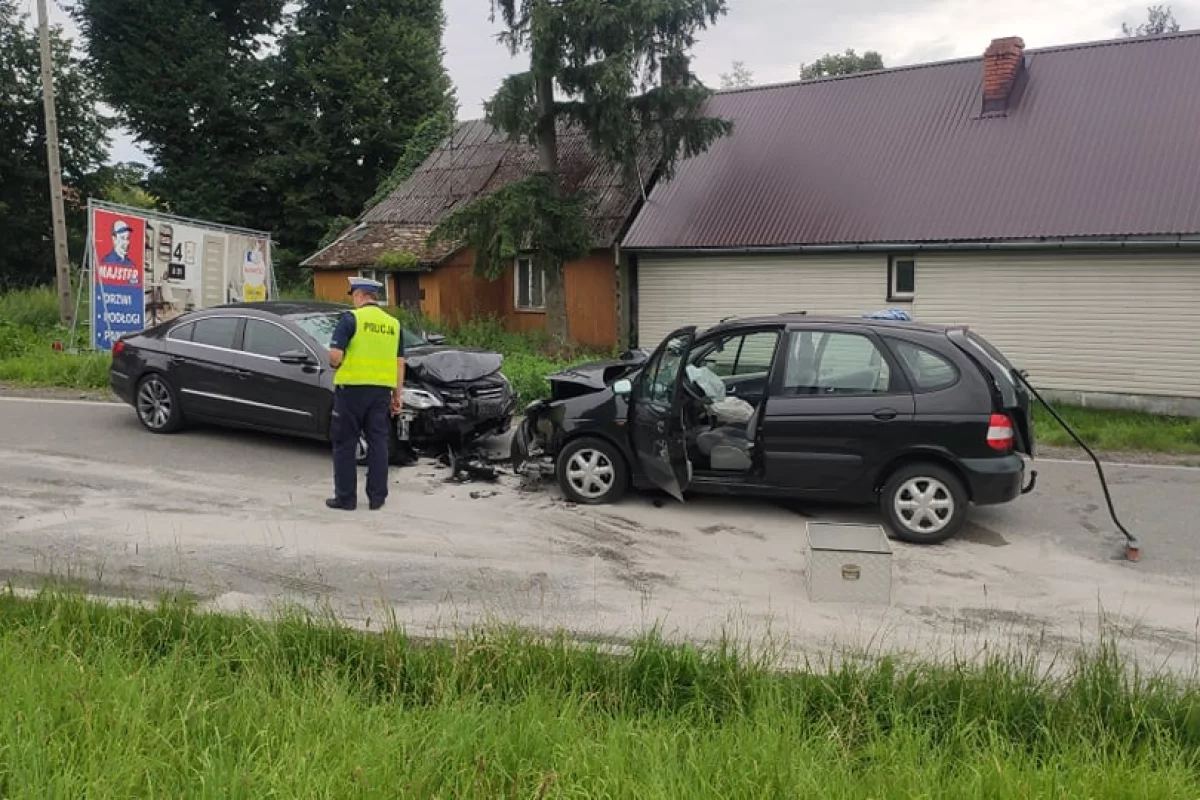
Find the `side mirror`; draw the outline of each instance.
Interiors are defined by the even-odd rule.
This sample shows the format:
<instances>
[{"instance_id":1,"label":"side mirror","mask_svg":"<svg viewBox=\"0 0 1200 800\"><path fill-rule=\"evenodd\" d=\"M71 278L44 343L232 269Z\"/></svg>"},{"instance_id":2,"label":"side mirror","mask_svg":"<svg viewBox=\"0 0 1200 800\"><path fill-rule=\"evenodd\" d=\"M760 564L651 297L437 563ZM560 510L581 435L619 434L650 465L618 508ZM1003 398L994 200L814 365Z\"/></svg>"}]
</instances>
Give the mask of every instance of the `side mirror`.
<instances>
[{"instance_id":1,"label":"side mirror","mask_svg":"<svg viewBox=\"0 0 1200 800\"><path fill-rule=\"evenodd\" d=\"M631 381L627 379L620 379L613 384L612 389L615 394L619 396L627 396L632 393L633 385Z\"/></svg>"},{"instance_id":2,"label":"side mirror","mask_svg":"<svg viewBox=\"0 0 1200 800\"><path fill-rule=\"evenodd\" d=\"M428 333L424 338L430 345L444 345L447 337L443 334L437 333Z\"/></svg>"},{"instance_id":3,"label":"side mirror","mask_svg":"<svg viewBox=\"0 0 1200 800\"><path fill-rule=\"evenodd\" d=\"M309 353L303 350L290 350L282 353L277 357L281 363L289 365L299 365L306 366L315 364Z\"/></svg>"}]
</instances>

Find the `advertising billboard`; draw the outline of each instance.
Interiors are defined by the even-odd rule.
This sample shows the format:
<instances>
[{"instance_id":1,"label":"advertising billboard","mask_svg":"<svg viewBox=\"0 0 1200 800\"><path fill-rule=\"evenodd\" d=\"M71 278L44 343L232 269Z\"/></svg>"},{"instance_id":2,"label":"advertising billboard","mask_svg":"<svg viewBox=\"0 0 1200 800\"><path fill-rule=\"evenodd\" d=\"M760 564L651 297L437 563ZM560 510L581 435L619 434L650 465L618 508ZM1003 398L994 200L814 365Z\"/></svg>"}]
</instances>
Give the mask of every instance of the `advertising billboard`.
<instances>
[{"instance_id":1,"label":"advertising billboard","mask_svg":"<svg viewBox=\"0 0 1200 800\"><path fill-rule=\"evenodd\" d=\"M269 300L275 293L270 258L269 234L207 223L89 200L93 301L92 318L94 347L107 350L120 336L158 325L190 311L228 303Z\"/></svg>"},{"instance_id":2,"label":"advertising billboard","mask_svg":"<svg viewBox=\"0 0 1200 800\"><path fill-rule=\"evenodd\" d=\"M124 215L96 208L92 218L94 249L94 289L93 338L95 346L100 349L109 349L113 341L128 333L145 329L145 277L144 262L145 220L131 215Z\"/></svg>"}]
</instances>

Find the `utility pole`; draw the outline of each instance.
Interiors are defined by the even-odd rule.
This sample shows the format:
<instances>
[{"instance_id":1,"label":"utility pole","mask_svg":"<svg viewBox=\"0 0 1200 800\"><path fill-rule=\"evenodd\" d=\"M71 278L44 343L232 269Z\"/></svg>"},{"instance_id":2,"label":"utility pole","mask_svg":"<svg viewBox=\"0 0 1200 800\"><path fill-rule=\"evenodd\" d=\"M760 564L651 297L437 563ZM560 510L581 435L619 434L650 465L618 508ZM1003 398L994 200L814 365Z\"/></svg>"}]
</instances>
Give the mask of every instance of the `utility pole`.
<instances>
[{"instance_id":1,"label":"utility pole","mask_svg":"<svg viewBox=\"0 0 1200 800\"><path fill-rule=\"evenodd\" d=\"M71 325L74 314L70 284L68 247L66 230L53 80L52 59L49 32L47 0L38 0L37 5L46 134L47 157L48 161L58 294L60 311L60 322L65 326Z\"/></svg>"}]
</instances>

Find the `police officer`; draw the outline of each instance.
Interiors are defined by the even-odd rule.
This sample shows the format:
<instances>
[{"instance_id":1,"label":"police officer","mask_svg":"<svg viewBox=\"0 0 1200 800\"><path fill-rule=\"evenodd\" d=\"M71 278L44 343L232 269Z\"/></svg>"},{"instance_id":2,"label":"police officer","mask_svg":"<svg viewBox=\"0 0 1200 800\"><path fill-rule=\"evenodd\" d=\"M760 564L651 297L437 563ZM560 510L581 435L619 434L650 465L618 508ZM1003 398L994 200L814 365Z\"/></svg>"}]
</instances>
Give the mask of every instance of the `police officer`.
<instances>
[{"instance_id":1,"label":"police officer","mask_svg":"<svg viewBox=\"0 0 1200 800\"><path fill-rule=\"evenodd\" d=\"M325 503L331 509L354 510L357 506L356 449L361 433L365 431L368 448L368 463L366 491L371 511L380 509L387 498L389 413L400 413L402 402L404 367L403 341L399 321L378 305L377 296L382 287L381 282L351 276L349 293L355 307L340 319L330 342L330 361L335 370L335 395L332 430L335 495Z\"/></svg>"}]
</instances>

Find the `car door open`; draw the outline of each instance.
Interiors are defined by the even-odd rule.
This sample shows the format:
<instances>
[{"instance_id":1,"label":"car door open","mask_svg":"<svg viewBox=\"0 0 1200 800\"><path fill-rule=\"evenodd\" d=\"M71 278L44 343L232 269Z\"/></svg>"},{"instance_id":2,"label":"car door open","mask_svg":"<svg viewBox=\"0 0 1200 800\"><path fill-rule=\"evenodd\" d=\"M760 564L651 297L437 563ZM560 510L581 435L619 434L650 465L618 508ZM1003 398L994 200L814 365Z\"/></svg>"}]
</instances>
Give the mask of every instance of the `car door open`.
<instances>
[{"instance_id":1,"label":"car door open","mask_svg":"<svg viewBox=\"0 0 1200 800\"><path fill-rule=\"evenodd\" d=\"M683 496L691 480L691 467L686 450L686 439L681 402L681 384L686 372L684 368L695 334L695 326L681 329L669 335L652 356L634 386L630 404L631 432L634 448L643 471L653 484L682 502Z\"/></svg>"}]
</instances>

